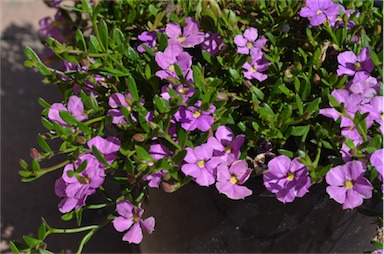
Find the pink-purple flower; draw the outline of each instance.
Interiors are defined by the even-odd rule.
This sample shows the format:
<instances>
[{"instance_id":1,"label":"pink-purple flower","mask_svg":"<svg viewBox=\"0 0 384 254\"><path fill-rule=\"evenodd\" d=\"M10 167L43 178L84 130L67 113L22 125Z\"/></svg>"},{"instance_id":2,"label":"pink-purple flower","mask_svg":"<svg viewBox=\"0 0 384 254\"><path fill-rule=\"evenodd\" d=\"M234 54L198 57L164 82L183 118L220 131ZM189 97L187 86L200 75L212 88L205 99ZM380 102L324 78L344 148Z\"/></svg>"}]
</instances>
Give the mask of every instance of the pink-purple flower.
<instances>
[{"instance_id":1,"label":"pink-purple flower","mask_svg":"<svg viewBox=\"0 0 384 254\"><path fill-rule=\"evenodd\" d=\"M359 206L363 203L363 199L368 199L372 197L372 192L373 188L370 182L364 176L365 168L362 162L354 160L348 162L343 165L332 168L330 170L326 175L325 179L329 186L326 189L327 193L329 194L332 199L341 204L343 209L352 209Z\"/></svg>"},{"instance_id":2,"label":"pink-purple flower","mask_svg":"<svg viewBox=\"0 0 384 254\"><path fill-rule=\"evenodd\" d=\"M132 110L132 106L131 103L133 99L130 93L126 93L125 97L123 94L119 93L115 93L110 96L109 101L109 105L112 109L108 110L107 115L109 115L113 117L113 121L111 121L115 124L126 124L127 122L124 115L121 110L121 107L125 107L130 111ZM136 121L136 119L132 114L131 117L132 121Z\"/></svg>"},{"instance_id":3,"label":"pink-purple flower","mask_svg":"<svg viewBox=\"0 0 384 254\"><path fill-rule=\"evenodd\" d=\"M166 27L165 32L171 42L176 43L180 45L185 48L191 48L202 43L204 40L204 36L205 36L203 32L199 31L198 22L190 17L187 17L185 21L187 25L183 28L183 32L179 24L175 23L171 23L166 25Z\"/></svg>"},{"instance_id":4,"label":"pink-purple flower","mask_svg":"<svg viewBox=\"0 0 384 254\"><path fill-rule=\"evenodd\" d=\"M105 176L104 168L92 154L87 153L79 157L74 164L67 164L64 169L62 177L57 180L55 184L55 191L56 195L63 198L58 206L60 212L65 213L72 211L74 209L78 209L84 205L88 196L95 193L96 189L100 187L104 181ZM81 172L76 172L80 165L86 161L87 165Z\"/></svg>"},{"instance_id":5,"label":"pink-purple flower","mask_svg":"<svg viewBox=\"0 0 384 254\"><path fill-rule=\"evenodd\" d=\"M253 51L257 51L262 49L267 41L265 37L263 35L262 37L258 39L258 30L252 27L245 30L243 35L236 35L234 39L234 43L238 46L237 52L240 54L252 54Z\"/></svg>"},{"instance_id":6,"label":"pink-purple flower","mask_svg":"<svg viewBox=\"0 0 384 254\"><path fill-rule=\"evenodd\" d=\"M340 13L339 12L340 5L336 4L331 0L306 0L306 6L301 9L299 15L302 17L310 18L310 24L313 26L318 26L324 23L327 19L331 19Z\"/></svg>"},{"instance_id":7,"label":"pink-purple flower","mask_svg":"<svg viewBox=\"0 0 384 254\"><path fill-rule=\"evenodd\" d=\"M70 113L73 116L80 122L85 120L88 118L84 111L84 105L79 97L78 97L74 95L69 98L66 108L62 103L53 103L50 108L48 114L48 118L52 121L59 123L61 126L70 127L61 117L60 115L60 111L66 111Z\"/></svg>"},{"instance_id":8,"label":"pink-purple flower","mask_svg":"<svg viewBox=\"0 0 384 254\"><path fill-rule=\"evenodd\" d=\"M252 170L248 166L247 162L243 160L239 160L232 163L232 164L228 169L227 163L221 163L217 168L217 181L215 185L219 192L225 194L227 197L235 200L242 199L252 194L251 190L244 186L242 186L248 179Z\"/></svg>"},{"instance_id":9,"label":"pink-purple flower","mask_svg":"<svg viewBox=\"0 0 384 254\"><path fill-rule=\"evenodd\" d=\"M153 32L147 31L145 31L139 35L138 38L139 40L143 42L143 43L138 46L137 49L138 52L143 53L147 51L143 48L143 45L147 46L149 48L153 48L156 46L157 40L156 42L157 35L156 31L151 31Z\"/></svg>"},{"instance_id":10,"label":"pink-purple flower","mask_svg":"<svg viewBox=\"0 0 384 254\"><path fill-rule=\"evenodd\" d=\"M195 106L181 107L179 111L174 116L176 120L181 123L182 128L188 131L192 131L198 129L203 132L208 131L211 127L214 122L213 114L216 108L214 105L210 105L209 111L204 111L198 108L201 106L201 101L198 101Z\"/></svg>"},{"instance_id":11,"label":"pink-purple flower","mask_svg":"<svg viewBox=\"0 0 384 254\"><path fill-rule=\"evenodd\" d=\"M275 193L278 200L284 203L292 202L296 197L301 197L305 195L309 190L308 190L311 185L311 181L306 166L298 161L298 159L296 158L292 160L288 157L284 155L280 155L272 159L268 164L268 170L263 176L264 184L267 189L273 193Z\"/></svg>"},{"instance_id":12,"label":"pink-purple flower","mask_svg":"<svg viewBox=\"0 0 384 254\"><path fill-rule=\"evenodd\" d=\"M261 82L267 79L268 75L266 74L260 73L268 69L268 65L269 63L268 61L264 59L263 54L260 50L255 50L253 54L252 55L252 61L251 63L247 62L244 63L242 67L246 70L243 72L245 77L250 80L252 79L256 79Z\"/></svg>"},{"instance_id":13,"label":"pink-purple flower","mask_svg":"<svg viewBox=\"0 0 384 254\"><path fill-rule=\"evenodd\" d=\"M215 137L210 137L207 142L213 149L213 155L222 159L227 165L231 165L232 163L240 158L240 149L244 142L244 135L238 135L235 137L231 129L225 126L219 126L215 133Z\"/></svg>"},{"instance_id":14,"label":"pink-purple flower","mask_svg":"<svg viewBox=\"0 0 384 254\"><path fill-rule=\"evenodd\" d=\"M116 137L112 137L112 136L105 139L99 136L96 136L87 142L87 145L91 150L94 145L98 150L99 152L103 154L105 158L108 163L112 163L116 158L116 153L120 150L121 144L120 140Z\"/></svg>"},{"instance_id":15,"label":"pink-purple flower","mask_svg":"<svg viewBox=\"0 0 384 254\"><path fill-rule=\"evenodd\" d=\"M211 146L207 144L203 144L200 146L198 146L193 149L189 147L186 148L187 154L184 159L185 163L181 168L182 172L188 176L192 176L197 183L202 186L207 186L211 185L215 182L216 176L216 169L218 165L222 162L220 158L211 156L213 155L213 150Z\"/></svg>"},{"instance_id":16,"label":"pink-purple flower","mask_svg":"<svg viewBox=\"0 0 384 254\"><path fill-rule=\"evenodd\" d=\"M146 232L151 234L154 230L155 224L155 220L152 216L144 220L142 218L144 211L141 207L141 203L137 206L132 205L128 200L122 200L117 203L116 208L117 212L120 216L116 217L112 222L113 226L119 232L128 231L123 235L122 240L131 243L139 244L143 238L143 234L142 230L146 231Z\"/></svg>"},{"instance_id":17,"label":"pink-purple flower","mask_svg":"<svg viewBox=\"0 0 384 254\"><path fill-rule=\"evenodd\" d=\"M208 52L213 56L217 54L221 49L224 46L223 41L223 40L219 34L220 33L213 33L209 32L205 34L205 38L202 44L201 45L202 49L207 51Z\"/></svg>"},{"instance_id":18,"label":"pink-purple flower","mask_svg":"<svg viewBox=\"0 0 384 254\"><path fill-rule=\"evenodd\" d=\"M384 148L377 150L371 154L370 161L372 165L372 167L373 165L378 172L379 174L379 177L377 177L381 180L379 181L383 181L383 175L384 157Z\"/></svg>"},{"instance_id":19,"label":"pink-purple flower","mask_svg":"<svg viewBox=\"0 0 384 254\"><path fill-rule=\"evenodd\" d=\"M163 169L159 171L148 175L145 175L141 178L145 181L149 181L148 184L149 187L155 188L159 188L160 183L163 177L168 171L164 169Z\"/></svg>"},{"instance_id":20,"label":"pink-purple flower","mask_svg":"<svg viewBox=\"0 0 384 254\"><path fill-rule=\"evenodd\" d=\"M164 52L157 52L155 58L157 64L163 69L156 72L155 75L162 79L166 79L170 77L173 78L178 78L175 67L176 63L180 67L183 77L189 82L193 82L193 75L191 67L192 65L192 56L183 50L181 46L173 42L169 42L168 46Z\"/></svg>"},{"instance_id":21,"label":"pink-purple flower","mask_svg":"<svg viewBox=\"0 0 384 254\"><path fill-rule=\"evenodd\" d=\"M366 47L361 50L360 54L356 56L356 54L352 51L348 51L340 53L337 58L338 60L339 65L337 71L337 75L340 76L344 75L351 76L355 75L355 73L361 72L365 72L369 77L369 73L373 70L374 66L373 62L370 58L370 54L369 49L370 48Z\"/></svg>"}]
</instances>

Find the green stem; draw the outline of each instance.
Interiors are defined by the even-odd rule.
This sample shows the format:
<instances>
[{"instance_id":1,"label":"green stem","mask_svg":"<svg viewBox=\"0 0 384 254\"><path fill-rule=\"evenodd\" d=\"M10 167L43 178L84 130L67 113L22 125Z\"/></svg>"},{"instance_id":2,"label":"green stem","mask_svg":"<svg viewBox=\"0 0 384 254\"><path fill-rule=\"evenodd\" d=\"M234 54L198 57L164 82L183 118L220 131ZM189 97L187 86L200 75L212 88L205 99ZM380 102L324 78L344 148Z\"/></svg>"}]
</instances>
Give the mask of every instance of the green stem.
<instances>
[{"instance_id":1,"label":"green stem","mask_svg":"<svg viewBox=\"0 0 384 254\"><path fill-rule=\"evenodd\" d=\"M82 252L84 246L95 233L100 229L109 223L110 223L111 220L109 219L105 220L105 221L94 228L88 233L84 236L82 240L76 253L79 254Z\"/></svg>"},{"instance_id":2,"label":"green stem","mask_svg":"<svg viewBox=\"0 0 384 254\"><path fill-rule=\"evenodd\" d=\"M81 228L64 229L50 228L49 230L51 233L58 234L74 233L85 232L83 231L93 230L99 227L99 225L90 225L92 226L79 227Z\"/></svg>"},{"instance_id":3,"label":"green stem","mask_svg":"<svg viewBox=\"0 0 384 254\"><path fill-rule=\"evenodd\" d=\"M321 154L322 143L320 141L318 144L317 150L317 154L315 159L313 163L313 164L315 168L319 165L318 164Z\"/></svg>"},{"instance_id":4,"label":"green stem","mask_svg":"<svg viewBox=\"0 0 384 254\"><path fill-rule=\"evenodd\" d=\"M71 161L67 160L65 161L64 161L58 164L48 168L43 169L39 172L39 176L37 177L39 177L47 173L51 172L55 170L63 167L69 163Z\"/></svg>"},{"instance_id":5,"label":"green stem","mask_svg":"<svg viewBox=\"0 0 384 254\"><path fill-rule=\"evenodd\" d=\"M94 118L89 120L84 123L87 125L89 125L96 122L100 121L104 119L104 116L96 118Z\"/></svg>"}]
</instances>

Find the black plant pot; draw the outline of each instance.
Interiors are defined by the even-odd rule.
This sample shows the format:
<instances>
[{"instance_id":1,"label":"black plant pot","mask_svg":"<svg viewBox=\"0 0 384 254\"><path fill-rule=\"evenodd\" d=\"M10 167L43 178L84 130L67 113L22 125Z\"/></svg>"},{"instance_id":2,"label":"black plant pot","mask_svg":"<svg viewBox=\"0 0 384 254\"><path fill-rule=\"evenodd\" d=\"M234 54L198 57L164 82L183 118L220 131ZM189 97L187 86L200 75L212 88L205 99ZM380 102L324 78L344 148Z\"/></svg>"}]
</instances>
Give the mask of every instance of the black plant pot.
<instances>
[{"instance_id":1,"label":"black plant pot","mask_svg":"<svg viewBox=\"0 0 384 254\"><path fill-rule=\"evenodd\" d=\"M375 236L376 228L372 217L367 217L354 210L342 210L341 206L329 198L323 185L316 185L311 187L309 192L302 198L296 199L293 203L283 204L276 199L273 194L267 192L260 179L248 184L254 194L244 200L238 201L230 200L225 196L218 193L215 187L206 188L191 184L174 193L169 194L160 189L151 189L149 201L145 206L147 216L153 215L156 219L156 225L155 232L151 235L145 235L141 246L142 252L192 252L196 253L203 252L254 252L264 253L269 252L297 252L301 253L316 252L357 252L361 253L371 249L370 240Z\"/></svg>"}]
</instances>

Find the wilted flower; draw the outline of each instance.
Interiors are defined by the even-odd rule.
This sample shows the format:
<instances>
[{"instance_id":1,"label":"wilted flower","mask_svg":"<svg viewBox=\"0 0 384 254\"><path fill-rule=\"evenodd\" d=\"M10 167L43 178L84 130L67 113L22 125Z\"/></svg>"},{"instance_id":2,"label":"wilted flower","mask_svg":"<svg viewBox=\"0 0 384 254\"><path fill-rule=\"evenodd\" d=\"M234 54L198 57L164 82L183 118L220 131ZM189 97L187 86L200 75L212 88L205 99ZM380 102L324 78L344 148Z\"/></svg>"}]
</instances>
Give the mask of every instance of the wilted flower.
<instances>
[{"instance_id":1,"label":"wilted flower","mask_svg":"<svg viewBox=\"0 0 384 254\"><path fill-rule=\"evenodd\" d=\"M364 176L365 171L363 163L359 161L350 161L345 164L341 166L337 166L330 169L326 176L326 181L329 185L326 190L332 199L341 204L343 209L352 209L359 206L363 203L363 198L366 199L371 198L373 188L371 184Z\"/></svg>"},{"instance_id":2,"label":"wilted flower","mask_svg":"<svg viewBox=\"0 0 384 254\"><path fill-rule=\"evenodd\" d=\"M143 237L142 229L151 234L154 231L155 221L154 217L150 217L144 220L142 218L144 211L141 207L141 203L136 207L132 205L129 201L125 200L117 202L116 209L120 216L116 217L112 222L114 227L118 232L122 232L128 230L123 236L122 240L131 243L139 244L142 241Z\"/></svg>"},{"instance_id":3,"label":"wilted flower","mask_svg":"<svg viewBox=\"0 0 384 254\"><path fill-rule=\"evenodd\" d=\"M205 34L205 38L202 44L201 45L202 49L207 51L208 52L213 56L219 52L223 46L223 40L219 34L220 33L213 33L209 32Z\"/></svg>"}]
</instances>

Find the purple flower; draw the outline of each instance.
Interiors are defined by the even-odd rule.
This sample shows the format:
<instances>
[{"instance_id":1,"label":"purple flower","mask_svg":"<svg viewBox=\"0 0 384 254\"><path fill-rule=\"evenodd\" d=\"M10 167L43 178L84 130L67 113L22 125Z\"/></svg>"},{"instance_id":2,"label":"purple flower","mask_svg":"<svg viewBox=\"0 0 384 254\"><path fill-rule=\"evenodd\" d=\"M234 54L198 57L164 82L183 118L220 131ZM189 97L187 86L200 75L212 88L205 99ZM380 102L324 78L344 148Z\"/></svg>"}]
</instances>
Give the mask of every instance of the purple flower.
<instances>
[{"instance_id":1,"label":"purple flower","mask_svg":"<svg viewBox=\"0 0 384 254\"><path fill-rule=\"evenodd\" d=\"M213 155L220 158L228 164L226 165L231 165L235 161L239 159L240 155L240 149L244 141L244 135L237 135L235 138L230 128L223 126L219 126L215 133L215 137L210 137L207 142L213 149Z\"/></svg>"},{"instance_id":2,"label":"purple flower","mask_svg":"<svg viewBox=\"0 0 384 254\"><path fill-rule=\"evenodd\" d=\"M119 93L115 93L110 96L109 101L109 105L112 109L108 110L107 115L109 115L113 117L113 121L111 121L115 124L126 124L127 122L124 115L121 110L120 108L123 106L127 108L130 112L132 109L132 107L130 103L133 99L130 93L126 93L125 97L123 94ZM132 114L131 117L132 121L136 121L136 119Z\"/></svg>"},{"instance_id":3,"label":"purple flower","mask_svg":"<svg viewBox=\"0 0 384 254\"><path fill-rule=\"evenodd\" d=\"M373 165L378 172L379 174L379 177L380 181L383 181L383 174L384 156L384 148L377 150L371 154L370 161L372 165L372 167Z\"/></svg>"},{"instance_id":4,"label":"purple flower","mask_svg":"<svg viewBox=\"0 0 384 254\"><path fill-rule=\"evenodd\" d=\"M336 22L340 22L338 23L338 27L343 27L344 25L343 19L342 15L347 15L348 19L355 11L356 10L345 10L344 6L343 6L339 4L339 9L337 14L329 17L329 21L332 27L336 26ZM354 21L349 21L347 24L347 30L351 29L356 25ZM359 17L360 16L358 12L355 17ZM343 14L341 15L340 16L340 11Z\"/></svg>"},{"instance_id":5,"label":"purple flower","mask_svg":"<svg viewBox=\"0 0 384 254\"><path fill-rule=\"evenodd\" d=\"M87 142L87 145L91 150L94 145L103 155L108 163L112 163L116 158L116 153L120 150L121 144L120 140L116 137L109 137L105 139L99 136L96 136Z\"/></svg>"},{"instance_id":6,"label":"purple flower","mask_svg":"<svg viewBox=\"0 0 384 254\"><path fill-rule=\"evenodd\" d=\"M182 71L183 77L189 82L193 82L193 75L191 67L192 65L192 56L186 52L178 45L174 43L169 43L167 47L164 52L157 52L155 58L158 65L163 69L156 72L155 75L162 79L166 79L170 77L174 78L178 78L177 74L175 70L175 63L179 66Z\"/></svg>"},{"instance_id":7,"label":"purple flower","mask_svg":"<svg viewBox=\"0 0 384 254\"><path fill-rule=\"evenodd\" d=\"M181 122L181 127L188 131L192 131L198 129L203 132L208 131L211 127L214 122L214 119L212 115L216 108L214 105L210 105L210 109L207 111L199 110L201 109L197 108L201 106L201 101L199 101L194 105L196 106L181 107L179 111L174 116L177 122Z\"/></svg>"},{"instance_id":8,"label":"purple flower","mask_svg":"<svg viewBox=\"0 0 384 254\"><path fill-rule=\"evenodd\" d=\"M384 97L382 96L375 96L369 103L364 105L365 106L363 110L361 111L364 113L369 112L369 114L367 118L367 128L371 127L368 124L372 121L376 121L379 125L380 131L383 135L384 133Z\"/></svg>"},{"instance_id":9,"label":"purple flower","mask_svg":"<svg viewBox=\"0 0 384 254\"><path fill-rule=\"evenodd\" d=\"M245 30L244 35L236 35L234 38L234 42L238 47L237 52L241 54L249 54L253 51L257 51L263 48L267 40L263 35L260 39L256 39L258 38L258 30L252 27Z\"/></svg>"},{"instance_id":10,"label":"purple flower","mask_svg":"<svg viewBox=\"0 0 384 254\"><path fill-rule=\"evenodd\" d=\"M306 0L306 7L302 8L299 14L301 17L305 17L310 18L310 24L313 26L318 26L322 24L327 18L330 19L337 16L339 12L339 5L334 3L330 0Z\"/></svg>"},{"instance_id":11,"label":"purple flower","mask_svg":"<svg viewBox=\"0 0 384 254\"><path fill-rule=\"evenodd\" d=\"M217 54L220 51L224 44L223 45L223 40L219 34L220 33L215 33L209 32L205 34L205 38L202 44L202 49L207 51L208 52L213 56Z\"/></svg>"},{"instance_id":12,"label":"purple flower","mask_svg":"<svg viewBox=\"0 0 384 254\"><path fill-rule=\"evenodd\" d=\"M248 168L248 164L244 160L240 160L233 162L229 169L226 163L220 164L217 169L217 178L216 187L220 193L224 193L227 197L235 200L242 199L252 194L252 191L246 187L241 185L245 183L248 179L252 170Z\"/></svg>"},{"instance_id":13,"label":"purple flower","mask_svg":"<svg viewBox=\"0 0 384 254\"><path fill-rule=\"evenodd\" d=\"M196 182L201 186L209 186L215 182L216 174L216 169L218 165L222 162L220 158L216 157L212 157L213 153L213 149L208 144L204 144L196 147L194 149L187 147L187 154L184 159L185 163L181 168L184 174L188 176L192 176Z\"/></svg>"},{"instance_id":14,"label":"purple flower","mask_svg":"<svg viewBox=\"0 0 384 254\"><path fill-rule=\"evenodd\" d=\"M74 209L78 209L84 205L87 197L95 192L96 189L101 186L104 181L105 175L104 168L92 154L86 154L81 156L76 160L74 164L70 164L66 165L63 172L62 177L57 180L55 184L55 191L56 195L63 198L58 206L60 212L65 213L69 212ZM87 162L85 169L79 173L74 171L85 161Z\"/></svg>"},{"instance_id":15,"label":"purple flower","mask_svg":"<svg viewBox=\"0 0 384 254\"><path fill-rule=\"evenodd\" d=\"M291 202L297 197L301 197L305 195L309 190L308 190L311 185L310 178L307 169L304 164L300 163L297 158L291 161L291 159L283 154L272 159L268 164L268 170L263 176L264 184L267 189L273 193L275 193L278 200L284 203Z\"/></svg>"},{"instance_id":16,"label":"purple flower","mask_svg":"<svg viewBox=\"0 0 384 254\"><path fill-rule=\"evenodd\" d=\"M143 42L143 44L139 45L137 48L138 52L143 53L147 51L141 46L143 45L147 46L149 48L153 48L156 46L157 40L156 42L157 35L156 31L151 32L149 31L145 31L139 35L138 38L139 40Z\"/></svg>"},{"instance_id":17,"label":"purple flower","mask_svg":"<svg viewBox=\"0 0 384 254\"><path fill-rule=\"evenodd\" d=\"M47 17L40 20L39 23L40 28L38 32L42 40L46 40L47 37L51 37L60 42L61 43L67 42L72 34L72 26L68 25L67 21L66 20L62 15L60 11L58 11L55 15L54 19L53 21L51 17Z\"/></svg>"},{"instance_id":18,"label":"purple flower","mask_svg":"<svg viewBox=\"0 0 384 254\"><path fill-rule=\"evenodd\" d=\"M172 153L167 147L160 143L156 142L150 145L149 153L153 159L158 160L163 159L163 158L171 155Z\"/></svg>"},{"instance_id":19,"label":"purple flower","mask_svg":"<svg viewBox=\"0 0 384 254\"><path fill-rule=\"evenodd\" d=\"M259 49L258 51L254 51L254 53L252 57L253 59L251 64L247 62L244 63L242 67L245 69L244 74L245 77L250 80L252 79L256 79L261 82L267 79L268 75L260 72L267 70L269 62L264 59L262 53Z\"/></svg>"},{"instance_id":20,"label":"purple flower","mask_svg":"<svg viewBox=\"0 0 384 254\"><path fill-rule=\"evenodd\" d=\"M182 96L183 98L183 102L187 103L188 99L194 94L196 90L195 89L190 87L187 85L181 84L177 85L173 84L169 84L168 86L163 86L161 89L162 93L160 95L163 99L168 100L171 98L168 92L168 88L169 89L176 91L176 93Z\"/></svg>"},{"instance_id":21,"label":"purple flower","mask_svg":"<svg viewBox=\"0 0 384 254\"><path fill-rule=\"evenodd\" d=\"M68 102L67 107L60 103L53 103L50 108L48 114L48 118L52 121L59 123L61 126L70 127L60 116L60 111L66 111L70 113L72 115L80 122L86 120L88 117L85 115L84 110L84 105L79 97L78 97L74 95L69 98Z\"/></svg>"},{"instance_id":22,"label":"purple flower","mask_svg":"<svg viewBox=\"0 0 384 254\"><path fill-rule=\"evenodd\" d=\"M119 232L123 232L129 230L123 236L122 240L131 243L139 244L142 241L143 237L142 229L151 234L154 230L155 224L155 220L152 216L144 220L142 218L144 211L141 207L141 203L136 207L132 205L128 200L122 200L117 203L116 208L117 212L120 216L116 217L112 222L115 229Z\"/></svg>"},{"instance_id":23,"label":"purple flower","mask_svg":"<svg viewBox=\"0 0 384 254\"><path fill-rule=\"evenodd\" d=\"M191 48L197 45L202 43L204 40L204 33L199 31L199 28L197 23L196 20L192 19L191 17L187 17L185 21L186 21L187 25L183 28L183 33L179 24L175 23L171 23L166 25L166 27L165 32L169 39L169 41L171 41L180 45L185 48Z\"/></svg>"},{"instance_id":24,"label":"purple flower","mask_svg":"<svg viewBox=\"0 0 384 254\"><path fill-rule=\"evenodd\" d=\"M379 84L376 78L369 76L366 75L366 72L357 72L348 87L348 90L354 94L359 94L363 99L362 103L369 103L372 98L377 94L379 88Z\"/></svg>"},{"instance_id":25,"label":"purple flower","mask_svg":"<svg viewBox=\"0 0 384 254\"><path fill-rule=\"evenodd\" d=\"M363 176L365 172L364 166L362 162L358 161L350 161L345 164L341 166L337 166L331 169L326 175L326 181L329 186L325 189L332 199L341 204L343 209L352 209L359 206L363 203L363 199L371 198L373 188L370 182Z\"/></svg>"},{"instance_id":26,"label":"purple flower","mask_svg":"<svg viewBox=\"0 0 384 254\"><path fill-rule=\"evenodd\" d=\"M352 51L348 51L340 53L337 58L338 60L339 65L337 71L337 75L340 76L344 75L351 76L355 75L355 73L360 72L367 72L368 77L369 73L373 70L374 66L374 65L373 61L369 58L370 56L369 49L370 48L366 47L364 48L363 48L358 56L353 52Z\"/></svg>"},{"instance_id":27,"label":"purple flower","mask_svg":"<svg viewBox=\"0 0 384 254\"><path fill-rule=\"evenodd\" d=\"M154 188L159 188L159 185L162 179L163 175L167 173L168 171L164 169L149 175L145 175L141 178L145 181L149 181L148 186Z\"/></svg>"}]
</instances>

